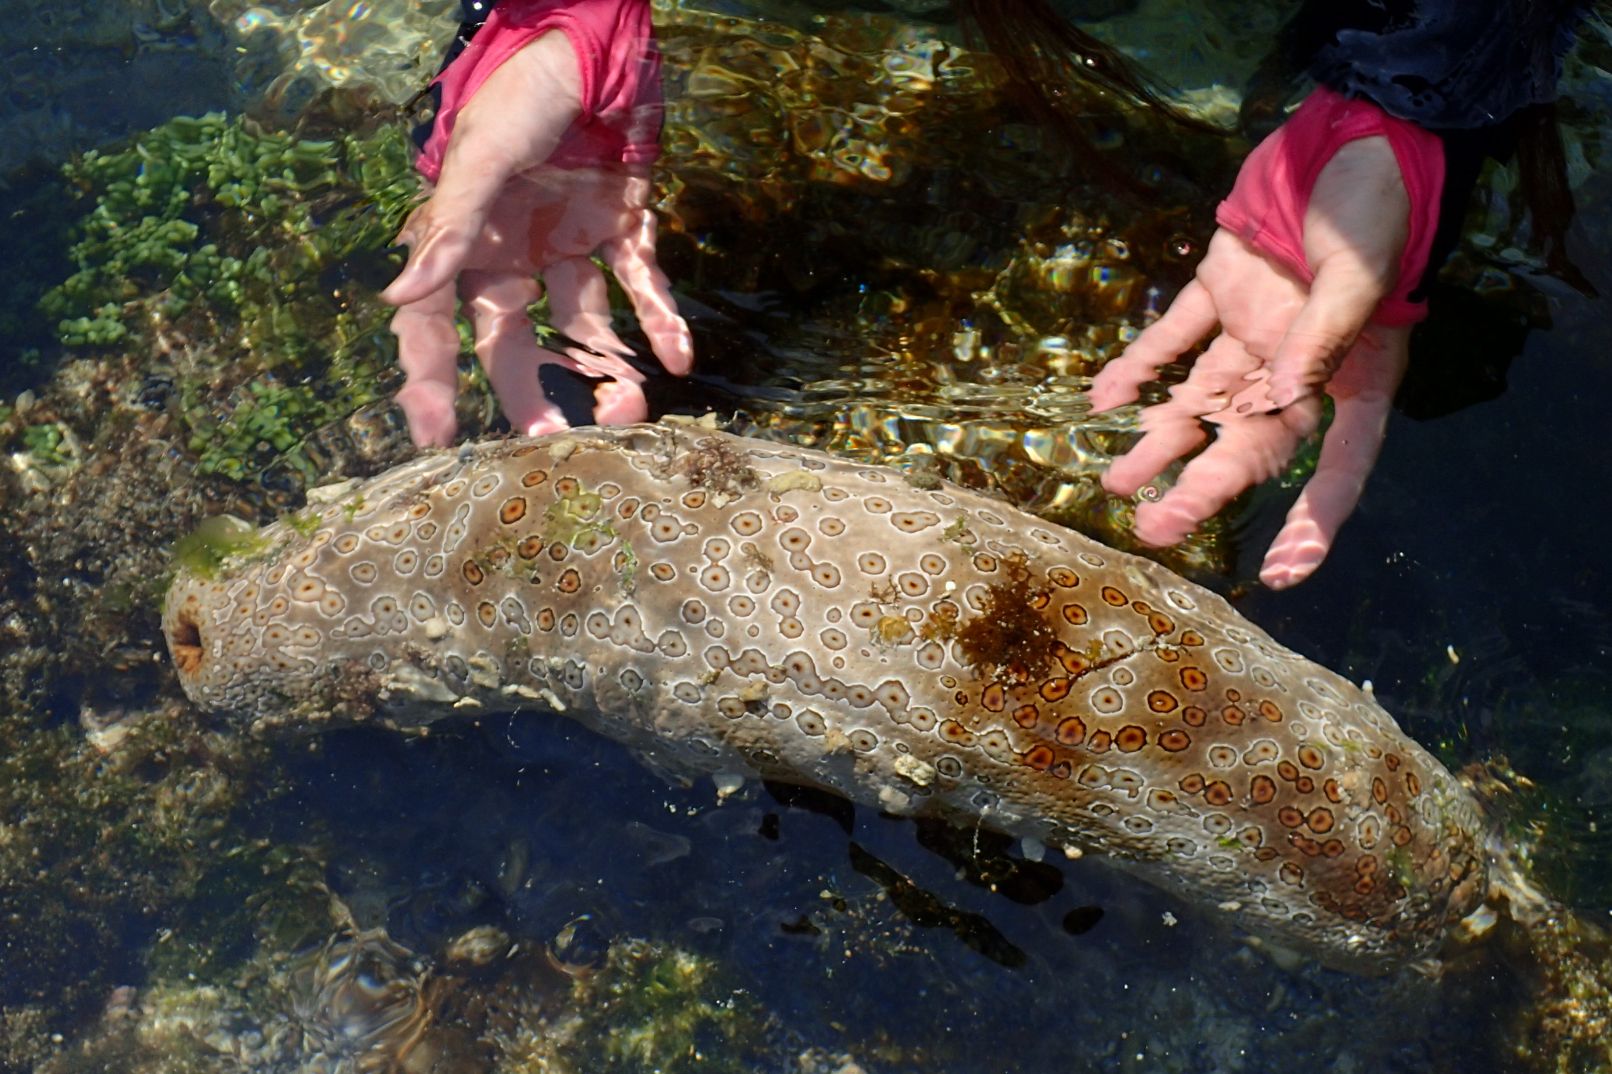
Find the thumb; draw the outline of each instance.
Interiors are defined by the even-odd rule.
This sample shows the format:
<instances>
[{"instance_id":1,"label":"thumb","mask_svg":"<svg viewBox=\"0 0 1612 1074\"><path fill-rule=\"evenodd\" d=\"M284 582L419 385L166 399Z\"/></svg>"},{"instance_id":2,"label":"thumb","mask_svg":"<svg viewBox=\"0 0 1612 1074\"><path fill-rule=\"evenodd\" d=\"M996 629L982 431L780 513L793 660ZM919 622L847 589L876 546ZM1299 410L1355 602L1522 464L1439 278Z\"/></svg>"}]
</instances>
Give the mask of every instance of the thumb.
<instances>
[{"instance_id":1,"label":"thumb","mask_svg":"<svg viewBox=\"0 0 1612 1074\"><path fill-rule=\"evenodd\" d=\"M497 67L457 115L438 181L427 205L399 238L411 246L409 261L402 273L382 294L382 299L397 306L417 301L447 285L464 266L504 185L513 177L548 160L581 112L581 76L573 48L564 33L553 31L542 34Z\"/></svg>"},{"instance_id":2,"label":"thumb","mask_svg":"<svg viewBox=\"0 0 1612 1074\"><path fill-rule=\"evenodd\" d=\"M1321 264L1312 282L1310 294L1279 343L1271 361L1268 393L1271 403L1280 409L1325 387L1364 328L1385 292L1376 276L1345 260L1340 259Z\"/></svg>"},{"instance_id":3,"label":"thumb","mask_svg":"<svg viewBox=\"0 0 1612 1074\"><path fill-rule=\"evenodd\" d=\"M1305 213L1303 238L1306 260L1315 270L1309 296L1272 358L1270 389L1271 401L1280 407L1325 385L1377 308L1396 283L1400 262L1409 234L1410 202L1394 151L1384 136L1354 140L1340 148L1319 174Z\"/></svg>"}]
</instances>

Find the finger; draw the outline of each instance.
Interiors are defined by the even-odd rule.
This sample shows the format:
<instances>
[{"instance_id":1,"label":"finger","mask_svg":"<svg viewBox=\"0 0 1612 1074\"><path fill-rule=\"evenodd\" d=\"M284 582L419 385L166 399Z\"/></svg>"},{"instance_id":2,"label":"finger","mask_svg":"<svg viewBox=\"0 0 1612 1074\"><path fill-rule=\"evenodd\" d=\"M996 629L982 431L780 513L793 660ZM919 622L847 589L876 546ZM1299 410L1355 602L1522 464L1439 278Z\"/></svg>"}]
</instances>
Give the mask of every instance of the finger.
<instances>
[{"instance_id":1,"label":"finger","mask_svg":"<svg viewBox=\"0 0 1612 1074\"><path fill-rule=\"evenodd\" d=\"M573 349L569 352L580 368L591 375L618 378L639 379L639 374L624 358L632 352L615 332L611 324L608 286L603 274L589 257L569 257L554 262L544 268L544 282L548 290L550 323L558 331L593 352Z\"/></svg>"},{"instance_id":2,"label":"finger","mask_svg":"<svg viewBox=\"0 0 1612 1074\"><path fill-rule=\"evenodd\" d=\"M1148 431L1129 452L1113 460L1101 480L1103 488L1117 496L1132 496L1173 462L1198 448L1207 438L1207 433L1197 417L1185 409L1162 404L1149 410L1145 416L1149 422Z\"/></svg>"},{"instance_id":3,"label":"finger","mask_svg":"<svg viewBox=\"0 0 1612 1074\"><path fill-rule=\"evenodd\" d=\"M405 229L411 246L409 260L400 276L382 292L383 300L400 306L446 285L465 264L502 188L513 176L547 161L581 111L581 79L575 53L565 35L553 30L538 37L497 68L458 113L435 189L424 212Z\"/></svg>"},{"instance_id":4,"label":"finger","mask_svg":"<svg viewBox=\"0 0 1612 1074\"><path fill-rule=\"evenodd\" d=\"M1304 394L1313 394L1324 387L1366 324L1384 293L1378 281L1355 265L1336 260L1319 268L1312 284L1310 296L1286 332L1273 357L1268 392L1271 405L1285 407Z\"/></svg>"},{"instance_id":5,"label":"finger","mask_svg":"<svg viewBox=\"0 0 1612 1074\"><path fill-rule=\"evenodd\" d=\"M399 364L405 375L405 384L395 397L404 413L412 441L418 446L446 446L452 442L457 427L454 405L457 388L457 359L460 343L455 321L455 298L451 288L441 288L399 308L391 320L390 327L398 340Z\"/></svg>"},{"instance_id":6,"label":"finger","mask_svg":"<svg viewBox=\"0 0 1612 1074\"><path fill-rule=\"evenodd\" d=\"M1339 530L1356 506L1382 446L1393 395L1403 374L1408 351L1408 332L1402 329L1385 334L1385 339L1362 338L1332 383L1336 416L1323 441L1316 470L1300 494L1263 561L1260 580L1273 589L1287 588L1309 577L1329 553Z\"/></svg>"},{"instance_id":7,"label":"finger","mask_svg":"<svg viewBox=\"0 0 1612 1074\"><path fill-rule=\"evenodd\" d=\"M648 420L649 411L648 402L640 384L632 380L605 380L595 388L595 420L604 425L631 424Z\"/></svg>"},{"instance_id":8,"label":"finger","mask_svg":"<svg viewBox=\"0 0 1612 1074\"><path fill-rule=\"evenodd\" d=\"M693 365L693 348L691 334L685 320L678 312L668 279L659 267L656 258L656 221L652 212L646 208L633 213L634 224L624 233L602 245L599 252L631 302L640 325L657 357L668 372L678 375L687 374Z\"/></svg>"},{"instance_id":9,"label":"finger","mask_svg":"<svg viewBox=\"0 0 1612 1074\"><path fill-rule=\"evenodd\" d=\"M1277 414L1226 415L1220 421L1215 442L1184 468L1178 481L1161 500L1137 507L1135 532L1142 542L1160 546L1174 544L1186 538L1198 525L1218 513L1246 489L1280 474L1292 457L1301 439L1313 432L1321 416L1320 400L1308 397Z\"/></svg>"},{"instance_id":10,"label":"finger","mask_svg":"<svg viewBox=\"0 0 1612 1074\"><path fill-rule=\"evenodd\" d=\"M1142 331L1118 358L1110 361L1095 377L1088 394L1094 413L1135 401L1142 385L1156 379L1160 368L1173 361L1207 337L1218 322L1216 307L1207 288L1196 279L1186 285L1161 318Z\"/></svg>"},{"instance_id":11,"label":"finger","mask_svg":"<svg viewBox=\"0 0 1612 1074\"><path fill-rule=\"evenodd\" d=\"M1390 402L1387 398L1338 400L1333 424L1326 434L1316 471L1304 487L1265 558L1260 573L1261 581L1275 589L1285 588L1304 580L1319 566L1329 552L1339 529L1357 504L1383 442Z\"/></svg>"},{"instance_id":12,"label":"finger","mask_svg":"<svg viewBox=\"0 0 1612 1074\"><path fill-rule=\"evenodd\" d=\"M551 321L560 331L595 350L597 354L570 352L578 367L587 374L607 378L596 386L594 417L601 424L628 424L648 420L649 406L641 385L643 374L620 356L631 353L611 328L607 286L602 274L589 258L571 258L557 262L544 271L548 286Z\"/></svg>"},{"instance_id":13,"label":"finger","mask_svg":"<svg viewBox=\"0 0 1612 1074\"><path fill-rule=\"evenodd\" d=\"M379 294L383 302L400 306L413 302L434 291L446 288L469 258L484 220L484 214L449 226L421 225L415 238L399 235L399 243L411 247L408 261L396 279Z\"/></svg>"},{"instance_id":14,"label":"finger","mask_svg":"<svg viewBox=\"0 0 1612 1074\"><path fill-rule=\"evenodd\" d=\"M1124 455L1114 460L1102 480L1103 487L1117 495L1130 496L1177 459L1198 447L1208 437L1201 418L1222 411L1242 379L1260 365L1234 338L1223 334L1196 361L1186 381L1170 388L1168 400L1144 410L1138 422L1145 435Z\"/></svg>"},{"instance_id":15,"label":"finger","mask_svg":"<svg viewBox=\"0 0 1612 1074\"><path fill-rule=\"evenodd\" d=\"M545 397L538 378L538 369L549 361L572 367L571 361L539 347L526 309L540 294L538 283L523 274L468 271L461 276L461 290L475 329L476 353L497 396L504 414L516 431L530 437L569 428L561 410Z\"/></svg>"}]
</instances>

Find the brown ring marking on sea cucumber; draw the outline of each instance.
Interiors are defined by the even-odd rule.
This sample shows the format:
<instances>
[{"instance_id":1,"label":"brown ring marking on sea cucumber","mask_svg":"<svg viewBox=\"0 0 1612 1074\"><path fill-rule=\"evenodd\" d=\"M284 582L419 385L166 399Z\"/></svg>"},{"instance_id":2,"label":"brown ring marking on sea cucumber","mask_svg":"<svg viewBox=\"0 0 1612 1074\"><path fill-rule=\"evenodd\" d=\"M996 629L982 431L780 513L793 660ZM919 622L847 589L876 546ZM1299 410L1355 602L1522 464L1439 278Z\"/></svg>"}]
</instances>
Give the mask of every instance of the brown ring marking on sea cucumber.
<instances>
[{"instance_id":1,"label":"brown ring marking on sea cucumber","mask_svg":"<svg viewBox=\"0 0 1612 1074\"><path fill-rule=\"evenodd\" d=\"M1156 713L1163 714L1171 712L1178 707L1179 701L1173 694L1161 689L1150 691L1146 698L1149 709Z\"/></svg>"},{"instance_id":2,"label":"brown ring marking on sea cucumber","mask_svg":"<svg viewBox=\"0 0 1612 1074\"><path fill-rule=\"evenodd\" d=\"M1064 718L1057 726L1055 736L1059 743L1068 746L1077 746L1084 742L1087 732L1085 724L1079 717L1071 717Z\"/></svg>"},{"instance_id":3,"label":"brown ring marking on sea cucumber","mask_svg":"<svg viewBox=\"0 0 1612 1074\"><path fill-rule=\"evenodd\" d=\"M1158 745L1167 752L1175 753L1183 751L1191 745L1191 738L1186 732L1179 729L1169 729L1160 734L1157 741Z\"/></svg>"},{"instance_id":4,"label":"brown ring marking on sea cucumber","mask_svg":"<svg viewBox=\"0 0 1612 1074\"><path fill-rule=\"evenodd\" d=\"M505 525L512 525L525 517L527 510L527 502L524 496L514 496L509 498L500 506L498 518Z\"/></svg>"}]
</instances>

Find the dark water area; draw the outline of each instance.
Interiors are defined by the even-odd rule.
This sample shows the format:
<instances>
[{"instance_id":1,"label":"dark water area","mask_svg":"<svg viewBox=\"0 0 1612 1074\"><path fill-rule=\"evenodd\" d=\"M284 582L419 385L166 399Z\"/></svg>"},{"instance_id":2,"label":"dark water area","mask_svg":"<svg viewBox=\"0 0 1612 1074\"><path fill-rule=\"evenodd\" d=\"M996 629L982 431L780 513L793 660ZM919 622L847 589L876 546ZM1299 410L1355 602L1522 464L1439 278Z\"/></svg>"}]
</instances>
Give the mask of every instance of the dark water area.
<instances>
[{"instance_id":1,"label":"dark water area","mask_svg":"<svg viewBox=\"0 0 1612 1074\"><path fill-rule=\"evenodd\" d=\"M1288 643L1357 679L1371 679L1382 701L1414 736L1427 743L1450 743L1447 762L1501 756L1555 794L1559 865L1577 903L1597 918L1606 916L1612 900L1596 809L1606 795L1601 763L1612 741L1603 676L1612 650L1607 614L1612 584L1603 548L1612 513L1603 491L1612 458L1594 403L1612 383L1599 341L1609 308L1606 300L1567 294L1552 303L1553 327L1530 333L1499 397L1432 420L1395 419L1362 503L1325 568L1310 582L1287 593L1251 592L1239 607ZM1594 280L1605 281L1608 268L1591 238L1602 225L1588 221L1578 255Z\"/></svg>"},{"instance_id":2,"label":"dark water area","mask_svg":"<svg viewBox=\"0 0 1612 1074\"><path fill-rule=\"evenodd\" d=\"M380 85L322 97L323 52L294 78L295 35L239 37L242 20L277 24L315 6L211 4L69 26L42 5L4 47L14 72L10 193L30 209L3 225L22 271L7 283L0 429L11 468L0 488L0 645L6 652L0 870L0 1071L841 1071L1477 1071L1527 1069L1519 1030L1536 974L1505 935L1435 980L1410 972L1358 978L1249 940L1227 915L1154 890L1101 863L976 830L903 820L824 795L756 782L667 779L612 743L551 717L486 716L411 737L365 729L257 742L193 712L165 667L154 611L172 538L221 509L264 518L325 476L370 474L403 455L372 278L384 278L381 195L351 193L397 151L396 139L325 150L337 179L298 177L323 223L353 240L303 293L200 300L134 343L71 344L34 303L61 280L76 217L59 165L180 116L223 109L271 130L397 129L399 95ZM673 97L673 142L663 251L703 352L694 383L656 387L662 410L738 412L751 429L909 466L932 444L944 469L1114 539L1124 518L1082 492L1130 427L1082 412L1083 379L1188 277L1209 202L1123 219L1099 191L1087 207L1027 205L1039 140L1016 130L992 144L1003 173L971 186L943 133L1001 115L939 109L923 129L944 147L912 158L955 214L915 226L907 193L758 164L730 98ZM1590 923L1612 924L1612 659L1612 599L1608 325L1612 302L1541 281L1549 323L1530 330L1498 396L1425 421L1396 415L1364 498L1322 571L1298 588L1274 593L1249 582L1287 503L1265 491L1233 510L1194 564L1276 640L1360 682L1452 769L1485 762L1518 790L1505 807L1508 837L1534 839L1540 880ZM910 33L831 25L791 6L786 31L750 38L755 7L727 4L667 19L669 85L687 87L728 39L734 55L798 48L802 33L877 42L836 59L855 72L893 55L921 67L953 31L907 3L878 9ZM1604 296L1612 293L1605 242L1612 190L1587 181L1571 253ZM1204 55L1171 52L1166 32L1133 47L1168 78L1221 61L1230 5L1209 5ZM422 8L430 31L376 40L377 71L428 63L448 5ZM241 226L196 179L211 223ZM1082 289L1058 292L1058 258L1077 266ZM247 335L289 354L255 365ZM1058 236L1032 258L1018 243L1030 233ZM1121 4L1117 35L1149 17ZM701 215L738 205L752 216L706 222ZM1597 1070L1595 1055L1574 1054L1559 1069ZM1599 133L1585 121L1581 151L1593 162ZM283 262L260 272L278 286L296 275ZM823 266L779 267L802 248ZM499 428L487 406L470 431Z\"/></svg>"}]
</instances>

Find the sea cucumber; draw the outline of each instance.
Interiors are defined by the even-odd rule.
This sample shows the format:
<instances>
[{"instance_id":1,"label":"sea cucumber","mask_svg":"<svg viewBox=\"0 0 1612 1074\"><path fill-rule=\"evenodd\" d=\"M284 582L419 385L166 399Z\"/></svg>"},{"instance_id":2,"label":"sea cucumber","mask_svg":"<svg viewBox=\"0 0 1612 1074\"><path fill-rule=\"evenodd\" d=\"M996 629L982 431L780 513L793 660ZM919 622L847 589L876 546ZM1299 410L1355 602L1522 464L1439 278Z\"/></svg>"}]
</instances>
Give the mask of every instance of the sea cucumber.
<instances>
[{"instance_id":1,"label":"sea cucumber","mask_svg":"<svg viewBox=\"0 0 1612 1074\"><path fill-rule=\"evenodd\" d=\"M563 714L628 745L659 767L680 772L745 773L817 785L894 812L939 814L1109 860L1188 899L1233 913L1243 926L1346 968L1372 973L1427 958L1489 894L1488 826L1472 794L1355 685L1274 642L1221 599L1159 567L952 484L916 487L895 471L685 425L658 424L501 441L433 453L314 503L211 566L182 567L165 601L164 628L183 687L196 703L266 728L309 729L364 720L404 727L483 710Z\"/></svg>"}]
</instances>

